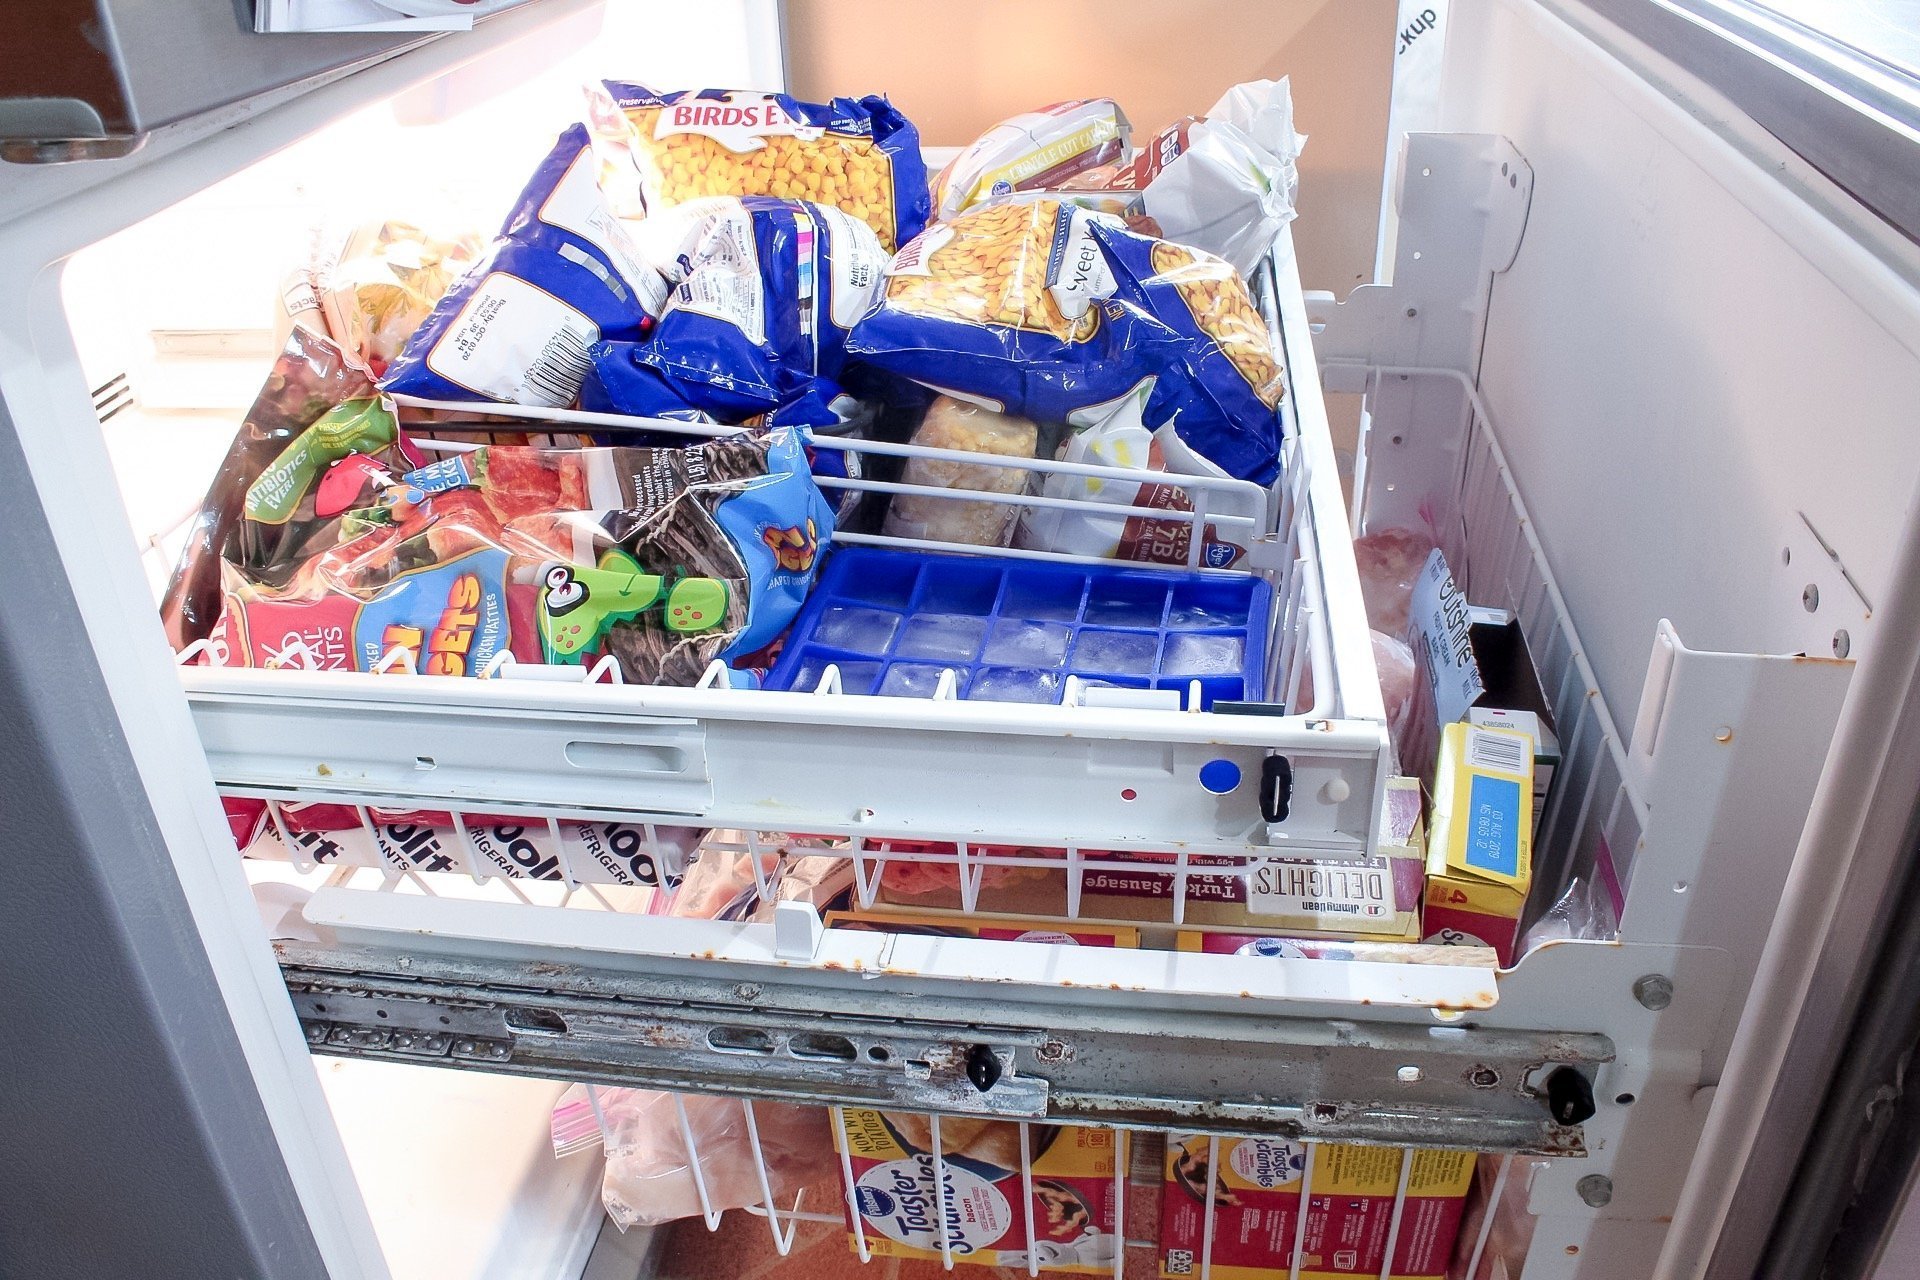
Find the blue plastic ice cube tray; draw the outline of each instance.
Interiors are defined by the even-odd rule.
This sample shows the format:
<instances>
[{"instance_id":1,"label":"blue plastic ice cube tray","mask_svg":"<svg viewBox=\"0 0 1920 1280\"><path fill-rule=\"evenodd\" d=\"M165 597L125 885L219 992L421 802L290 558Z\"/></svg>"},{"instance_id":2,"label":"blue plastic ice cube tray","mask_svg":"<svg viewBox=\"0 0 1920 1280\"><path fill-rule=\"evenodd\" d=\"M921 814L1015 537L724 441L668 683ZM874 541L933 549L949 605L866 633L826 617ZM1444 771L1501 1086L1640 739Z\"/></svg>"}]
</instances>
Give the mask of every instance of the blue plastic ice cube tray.
<instances>
[{"instance_id":1,"label":"blue plastic ice cube tray","mask_svg":"<svg viewBox=\"0 0 1920 1280\"><path fill-rule=\"evenodd\" d=\"M845 693L929 697L945 668L954 670L962 699L1058 704L1069 674L1106 685L1186 691L1197 679L1204 708L1217 700L1258 700L1262 697L1271 586L1259 577L1091 566L862 547L837 548L797 619L766 687L813 692L829 664L838 666Z\"/></svg>"}]
</instances>

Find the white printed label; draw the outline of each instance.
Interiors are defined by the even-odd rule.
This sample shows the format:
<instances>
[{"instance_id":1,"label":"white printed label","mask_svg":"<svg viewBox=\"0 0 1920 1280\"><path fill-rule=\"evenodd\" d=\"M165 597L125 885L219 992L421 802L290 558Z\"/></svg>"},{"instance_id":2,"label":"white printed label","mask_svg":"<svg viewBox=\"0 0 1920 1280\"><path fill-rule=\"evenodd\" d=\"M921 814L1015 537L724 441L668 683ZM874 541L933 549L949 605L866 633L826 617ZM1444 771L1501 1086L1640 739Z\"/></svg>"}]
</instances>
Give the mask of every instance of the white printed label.
<instances>
[{"instance_id":1,"label":"white printed label","mask_svg":"<svg viewBox=\"0 0 1920 1280\"><path fill-rule=\"evenodd\" d=\"M1251 868L1247 876L1247 904L1250 914L1274 916L1306 916L1323 921L1382 920L1393 913L1392 883L1385 866L1377 864L1339 864L1270 862Z\"/></svg>"},{"instance_id":2,"label":"white printed label","mask_svg":"<svg viewBox=\"0 0 1920 1280\"><path fill-rule=\"evenodd\" d=\"M610 210L595 178L595 163L591 150L583 148L538 211L540 220L579 237L603 252L624 281L634 290L648 314L659 315L665 287L644 264L620 220Z\"/></svg>"},{"instance_id":3,"label":"white printed label","mask_svg":"<svg viewBox=\"0 0 1920 1280\"><path fill-rule=\"evenodd\" d=\"M664 307L667 313L684 310L706 315L736 327L755 343L765 342L765 297L759 270L751 217L743 208L712 218L692 258L699 265L673 288Z\"/></svg>"},{"instance_id":4,"label":"white printed label","mask_svg":"<svg viewBox=\"0 0 1920 1280\"><path fill-rule=\"evenodd\" d=\"M444 379L477 394L505 402L546 407L571 406L589 366L587 349L601 337L597 326L584 314L555 296L519 278L495 271L483 280L425 358L428 368Z\"/></svg>"},{"instance_id":5,"label":"white printed label","mask_svg":"<svg viewBox=\"0 0 1920 1280\"><path fill-rule=\"evenodd\" d=\"M1229 1166L1239 1177L1260 1187L1268 1189L1285 1185L1299 1179L1305 1167L1305 1146L1281 1139L1250 1138L1241 1140L1234 1144L1228 1159Z\"/></svg>"},{"instance_id":6,"label":"white printed label","mask_svg":"<svg viewBox=\"0 0 1920 1280\"><path fill-rule=\"evenodd\" d=\"M728 93L715 97L689 97L659 110L653 136L660 138L689 133L710 137L732 152L743 153L761 149L767 136L790 136L805 140L817 139L825 133L821 127L805 125L789 116L773 96L744 93Z\"/></svg>"},{"instance_id":7,"label":"white printed label","mask_svg":"<svg viewBox=\"0 0 1920 1280\"><path fill-rule=\"evenodd\" d=\"M1466 749L1466 759L1469 766L1476 769L1522 776L1527 776L1526 739L1520 734L1469 728Z\"/></svg>"},{"instance_id":8,"label":"white printed label","mask_svg":"<svg viewBox=\"0 0 1920 1280\"><path fill-rule=\"evenodd\" d=\"M872 305L888 269L888 259L871 227L834 207L819 205L816 210L829 233L832 246L831 321L837 329L850 330Z\"/></svg>"},{"instance_id":9,"label":"white printed label","mask_svg":"<svg viewBox=\"0 0 1920 1280\"><path fill-rule=\"evenodd\" d=\"M1111 296L1117 284L1100 245L1090 233L1095 216L1084 210L1064 208L1060 211L1054 244L1048 265L1046 285L1066 320L1079 320L1095 302Z\"/></svg>"},{"instance_id":10,"label":"white printed label","mask_svg":"<svg viewBox=\"0 0 1920 1280\"><path fill-rule=\"evenodd\" d=\"M1013 1227L1012 1207L996 1185L949 1160L942 1163L946 1180L944 1225L933 1157L922 1155L882 1163L860 1173L855 1194L864 1222L896 1242L922 1250L940 1252L942 1227L952 1253L962 1258L994 1245Z\"/></svg>"},{"instance_id":11,"label":"white printed label","mask_svg":"<svg viewBox=\"0 0 1920 1280\"><path fill-rule=\"evenodd\" d=\"M1417 654L1424 650L1438 724L1445 725L1462 719L1485 690L1470 644L1470 626L1465 595L1455 583L1442 552L1436 547L1422 568L1412 589L1407 640Z\"/></svg>"}]
</instances>

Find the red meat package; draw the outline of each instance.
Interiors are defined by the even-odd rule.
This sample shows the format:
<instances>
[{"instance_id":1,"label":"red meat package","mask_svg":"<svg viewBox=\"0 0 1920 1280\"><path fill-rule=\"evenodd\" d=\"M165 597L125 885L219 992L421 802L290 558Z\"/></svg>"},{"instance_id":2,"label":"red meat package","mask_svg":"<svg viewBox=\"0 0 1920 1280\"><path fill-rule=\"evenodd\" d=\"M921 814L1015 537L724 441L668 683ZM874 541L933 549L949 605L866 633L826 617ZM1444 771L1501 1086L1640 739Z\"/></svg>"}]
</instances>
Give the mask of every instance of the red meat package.
<instances>
[{"instance_id":1,"label":"red meat package","mask_svg":"<svg viewBox=\"0 0 1920 1280\"><path fill-rule=\"evenodd\" d=\"M1160 1276L1172 1280L1201 1274L1203 1259L1215 1280L1266 1280L1288 1273L1298 1249L1300 1280L1340 1280L1347 1276L1382 1276L1403 1160L1411 1159L1390 1274L1397 1280L1444 1280L1477 1159L1471 1153L1323 1144L1310 1157L1306 1143L1278 1138L1214 1138L1169 1136L1166 1144L1160 1242ZM1300 1223L1302 1188L1311 1177L1304 1230ZM1213 1220L1209 1253L1206 1223L1210 1182Z\"/></svg>"},{"instance_id":2,"label":"red meat package","mask_svg":"<svg viewBox=\"0 0 1920 1280\"><path fill-rule=\"evenodd\" d=\"M850 1228L864 1238L868 1251L877 1256L941 1260L945 1252L957 1263L1026 1269L1030 1259L1043 1269L1076 1273L1111 1274L1123 1243L1116 1231L1116 1169L1124 1169L1126 1138L1116 1131L1077 1126L1029 1125L1026 1139L1031 1175L1031 1197L1023 1187L1020 1124L959 1116L941 1119L937 1141L943 1159L936 1163L934 1123L929 1116L849 1108L835 1132L836 1144L849 1158L860 1220Z\"/></svg>"}]
</instances>

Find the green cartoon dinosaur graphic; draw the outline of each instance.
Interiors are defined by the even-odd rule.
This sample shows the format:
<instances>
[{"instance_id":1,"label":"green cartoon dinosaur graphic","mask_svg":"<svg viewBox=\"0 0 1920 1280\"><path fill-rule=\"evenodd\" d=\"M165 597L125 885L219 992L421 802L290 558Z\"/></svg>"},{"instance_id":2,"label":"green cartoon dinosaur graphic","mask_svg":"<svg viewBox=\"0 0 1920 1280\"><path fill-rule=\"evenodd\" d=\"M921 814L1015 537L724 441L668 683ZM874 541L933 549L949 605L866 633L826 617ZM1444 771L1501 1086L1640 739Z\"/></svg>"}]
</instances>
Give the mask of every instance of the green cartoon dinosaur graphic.
<instances>
[{"instance_id":1,"label":"green cartoon dinosaur graphic","mask_svg":"<svg viewBox=\"0 0 1920 1280\"><path fill-rule=\"evenodd\" d=\"M707 577L669 577L639 572L637 563L624 553L610 552L602 557L600 567L589 569L555 561L544 563L538 572L540 594L537 615L545 661L552 663L579 663L582 654L594 648L614 623L634 620L657 607L667 630L678 633L699 633L722 625L730 596L725 582Z\"/></svg>"}]
</instances>

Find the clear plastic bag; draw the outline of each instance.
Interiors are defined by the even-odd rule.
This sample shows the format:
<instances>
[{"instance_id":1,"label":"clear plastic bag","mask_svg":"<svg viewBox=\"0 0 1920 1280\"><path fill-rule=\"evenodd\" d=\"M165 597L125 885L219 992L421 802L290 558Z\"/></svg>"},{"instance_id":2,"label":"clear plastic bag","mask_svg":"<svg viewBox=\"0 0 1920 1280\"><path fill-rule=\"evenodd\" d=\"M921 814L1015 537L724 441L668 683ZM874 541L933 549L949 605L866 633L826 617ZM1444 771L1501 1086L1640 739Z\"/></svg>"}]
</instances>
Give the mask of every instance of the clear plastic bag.
<instances>
[{"instance_id":1,"label":"clear plastic bag","mask_svg":"<svg viewBox=\"0 0 1920 1280\"><path fill-rule=\"evenodd\" d=\"M602 1200L609 1217L623 1230L762 1203L787 1201L834 1158L825 1108L765 1102L750 1103L767 1180L762 1184L745 1102L733 1099L618 1089L597 1091L605 1124L606 1167Z\"/></svg>"}]
</instances>

